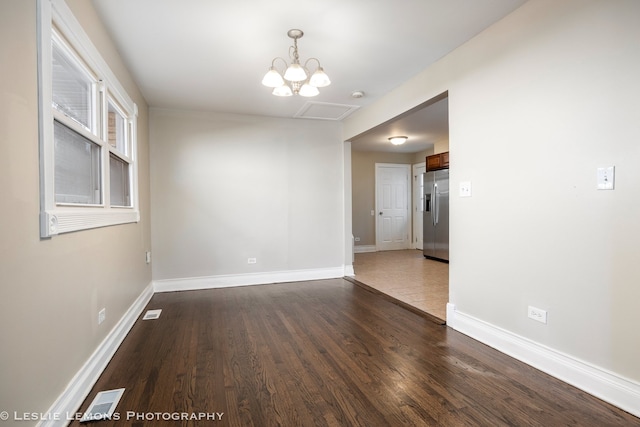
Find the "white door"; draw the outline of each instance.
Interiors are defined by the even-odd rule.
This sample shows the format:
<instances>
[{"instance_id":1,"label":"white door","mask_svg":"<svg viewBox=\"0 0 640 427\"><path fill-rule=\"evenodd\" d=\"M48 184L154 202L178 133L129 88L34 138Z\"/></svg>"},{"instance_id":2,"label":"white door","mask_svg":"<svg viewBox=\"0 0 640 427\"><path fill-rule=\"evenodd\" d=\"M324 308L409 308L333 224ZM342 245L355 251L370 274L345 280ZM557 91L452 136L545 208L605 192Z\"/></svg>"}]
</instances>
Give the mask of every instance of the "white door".
<instances>
[{"instance_id":1,"label":"white door","mask_svg":"<svg viewBox=\"0 0 640 427\"><path fill-rule=\"evenodd\" d=\"M378 251L408 249L410 242L409 222L410 212L410 165L392 164L376 164L376 245Z\"/></svg>"},{"instance_id":2,"label":"white door","mask_svg":"<svg viewBox=\"0 0 640 427\"><path fill-rule=\"evenodd\" d=\"M423 221L424 199L424 174L426 171L426 165L425 162L413 165L413 233L412 248L423 250Z\"/></svg>"}]
</instances>

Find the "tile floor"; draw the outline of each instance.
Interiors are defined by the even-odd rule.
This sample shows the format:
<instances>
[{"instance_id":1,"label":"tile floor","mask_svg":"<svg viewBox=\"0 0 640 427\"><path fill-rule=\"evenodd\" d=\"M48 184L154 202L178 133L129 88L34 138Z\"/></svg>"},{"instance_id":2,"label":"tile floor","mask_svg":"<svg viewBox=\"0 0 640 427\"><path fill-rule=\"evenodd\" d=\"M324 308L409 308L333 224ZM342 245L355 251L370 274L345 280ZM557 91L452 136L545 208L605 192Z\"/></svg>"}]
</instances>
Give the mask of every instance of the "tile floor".
<instances>
[{"instance_id":1,"label":"tile floor","mask_svg":"<svg viewBox=\"0 0 640 427\"><path fill-rule=\"evenodd\" d=\"M354 266L355 274L354 279L377 290L434 316L446 322L446 305L448 301L448 264L426 259L420 250L398 250L355 254Z\"/></svg>"}]
</instances>

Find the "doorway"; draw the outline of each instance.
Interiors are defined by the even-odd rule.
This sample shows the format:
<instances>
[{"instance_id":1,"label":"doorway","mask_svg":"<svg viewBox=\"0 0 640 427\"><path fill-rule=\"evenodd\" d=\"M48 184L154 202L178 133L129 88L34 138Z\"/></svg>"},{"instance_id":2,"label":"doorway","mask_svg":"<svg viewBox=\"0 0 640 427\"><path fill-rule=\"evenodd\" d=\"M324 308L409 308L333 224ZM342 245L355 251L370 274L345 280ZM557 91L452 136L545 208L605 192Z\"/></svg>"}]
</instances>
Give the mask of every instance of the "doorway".
<instances>
[{"instance_id":1,"label":"doorway","mask_svg":"<svg viewBox=\"0 0 640 427\"><path fill-rule=\"evenodd\" d=\"M350 227L354 240L354 279L392 298L402 305L410 306L445 321L446 307L448 300L448 264L425 259L422 253L422 211L424 204L423 173L425 169L425 156L448 151L448 98L446 92L437 97L395 118L351 139L349 149L351 181L349 187ZM407 249L395 250L377 242L385 231L379 229L380 217L385 216L373 199L383 197L374 179L374 163L405 164L409 170L409 179L407 200L409 207L407 222L409 239ZM387 139L393 135L408 135L408 140L402 146L392 146ZM386 221L389 230L393 230L393 219L389 216ZM388 235L381 240L392 242Z\"/></svg>"},{"instance_id":2,"label":"doorway","mask_svg":"<svg viewBox=\"0 0 640 427\"><path fill-rule=\"evenodd\" d=\"M410 242L410 229L409 225L411 198L410 177L410 166L406 164L397 164L375 163L376 211L376 251L383 251L408 249Z\"/></svg>"}]
</instances>

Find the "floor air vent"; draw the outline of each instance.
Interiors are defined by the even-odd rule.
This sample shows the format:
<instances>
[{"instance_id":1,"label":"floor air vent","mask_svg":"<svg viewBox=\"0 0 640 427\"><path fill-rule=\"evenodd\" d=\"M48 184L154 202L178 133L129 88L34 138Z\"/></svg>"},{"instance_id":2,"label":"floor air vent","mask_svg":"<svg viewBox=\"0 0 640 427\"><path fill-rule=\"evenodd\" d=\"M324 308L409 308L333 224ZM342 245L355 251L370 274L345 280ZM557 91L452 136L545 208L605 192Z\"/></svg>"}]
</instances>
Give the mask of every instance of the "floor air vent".
<instances>
[{"instance_id":1,"label":"floor air vent","mask_svg":"<svg viewBox=\"0 0 640 427\"><path fill-rule=\"evenodd\" d=\"M121 388L112 390L104 391L98 393L81 419L80 422L84 422L102 420L110 419L125 389Z\"/></svg>"},{"instance_id":2,"label":"floor air vent","mask_svg":"<svg viewBox=\"0 0 640 427\"><path fill-rule=\"evenodd\" d=\"M143 320L154 320L159 318L162 311L162 309L156 309L154 310L148 310L145 314L143 318Z\"/></svg>"}]
</instances>

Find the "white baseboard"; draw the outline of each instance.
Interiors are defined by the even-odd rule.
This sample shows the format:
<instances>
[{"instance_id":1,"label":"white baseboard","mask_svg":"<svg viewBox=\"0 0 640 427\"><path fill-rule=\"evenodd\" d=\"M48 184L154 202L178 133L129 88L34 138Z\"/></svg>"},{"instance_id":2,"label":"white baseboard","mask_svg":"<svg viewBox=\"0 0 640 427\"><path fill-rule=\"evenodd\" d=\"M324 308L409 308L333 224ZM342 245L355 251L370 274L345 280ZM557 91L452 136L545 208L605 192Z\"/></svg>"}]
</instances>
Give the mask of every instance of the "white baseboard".
<instances>
[{"instance_id":1,"label":"white baseboard","mask_svg":"<svg viewBox=\"0 0 640 427\"><path fill-rule=\"evenodd\" d=\"M177 279L157 280L153 281L154 292L165 292L208 289L278 283L325 279L340 278L344 277L348 271L348 266L339 266L341 267L316 269L267 272L248 274L224 275ZM350 270L353 271L352 265Z\"/></svg>"},{"instance_id":2,"label":"white baseboard","mask_svg":"<svg viewBox=\"0 0 640 427\"><path fill-rule=\"evenodd\" d=\"M351 276L349 277L355 276L355 273L353 265L352 264L350 265L346 265L344 269L344 276Z\"/></svg>"},{"instance_id":3,"label":"white baseboard","mask_svg":"<svg viewBox=\"0 0 640 427\"><path fill-rule=\"evenodd\" d=\"M41 420L36 426L40 427L60 427L65 426L70 422L68 418L73 416L87 396L139 316L153 295L153 287L151 282L130 307L120 320L109 333L73 378L62 393L47 412L51 417L60 419Z\"/></svg>"},{"instance_id":4,"label":"white baseboard","mask_svg":"<svg viewBox=\"0 0 640 427\"><path fill-rule=\"evenodd\" d=\"M359 253L376 252L377 250L375 245L357 245L355 246L354 247L354 253Z\"/></svg>"},{"instance_id":5,"label":"white baseboard","mask_svg":"<svg viewBox=\"0 0 640 427\"><path fill-rule=\"evenodd\" d=\"M447 304L447 325L458 331L538 369L618 407L640 418L640 384L555 350L456 310L454 304Z\"/></svg>"}]
</instances>

